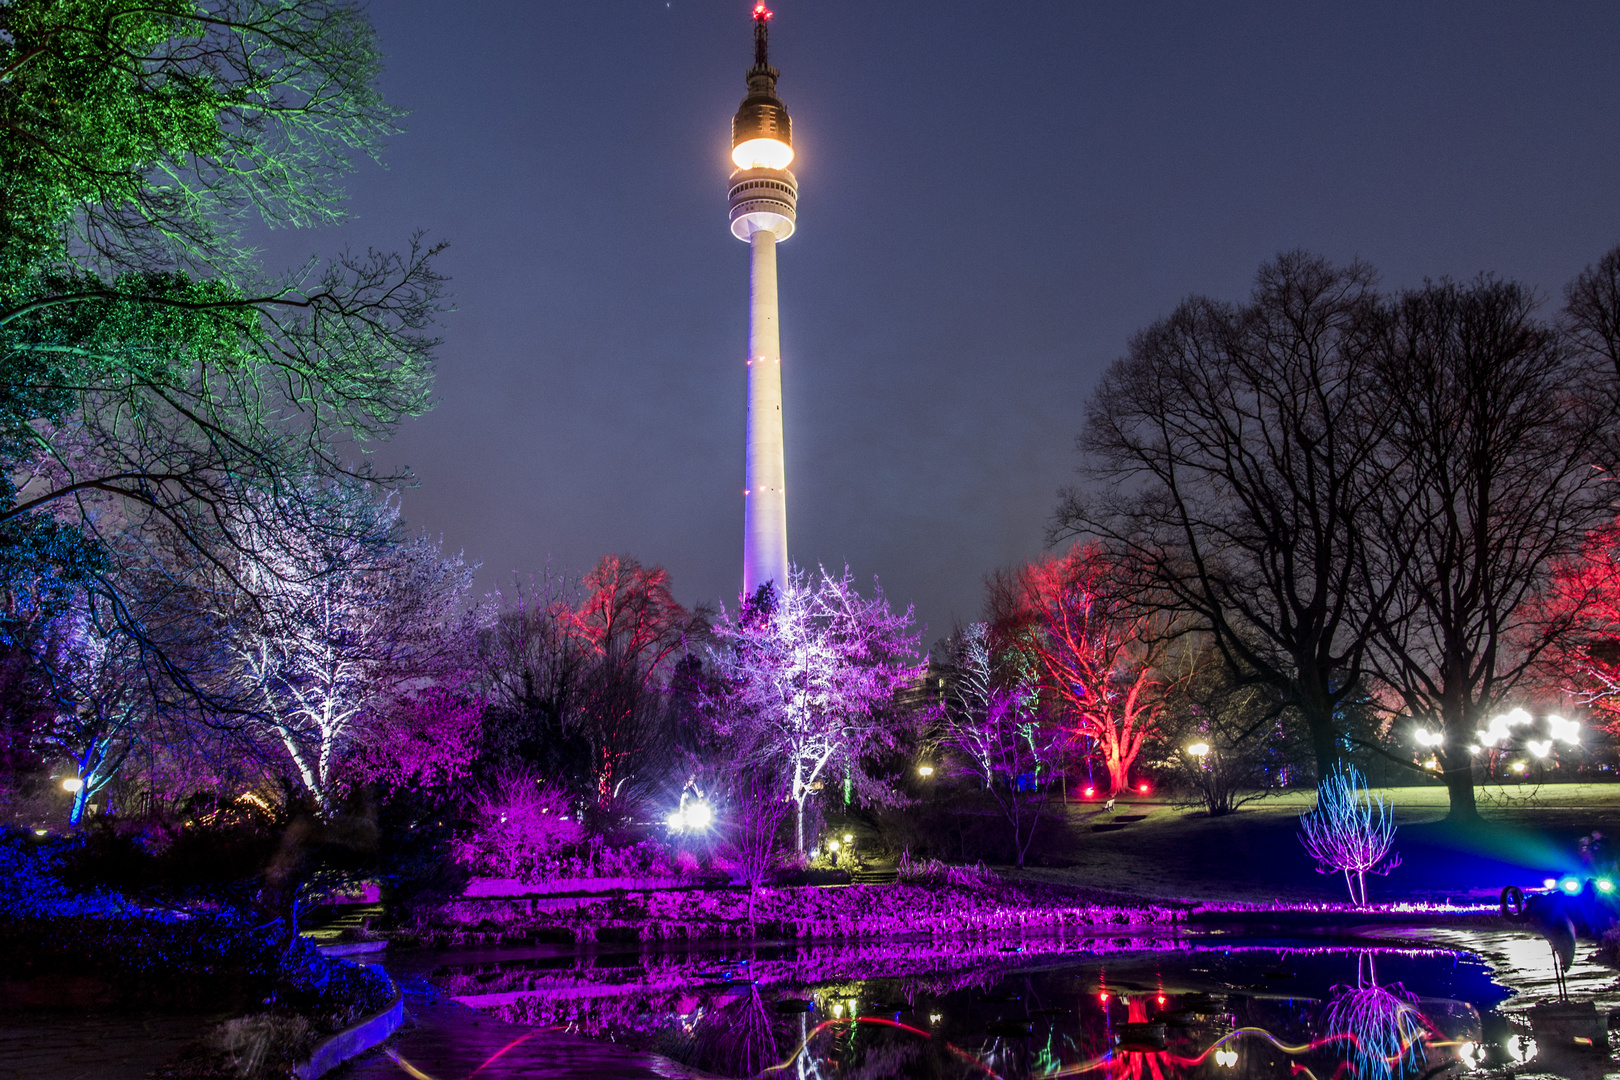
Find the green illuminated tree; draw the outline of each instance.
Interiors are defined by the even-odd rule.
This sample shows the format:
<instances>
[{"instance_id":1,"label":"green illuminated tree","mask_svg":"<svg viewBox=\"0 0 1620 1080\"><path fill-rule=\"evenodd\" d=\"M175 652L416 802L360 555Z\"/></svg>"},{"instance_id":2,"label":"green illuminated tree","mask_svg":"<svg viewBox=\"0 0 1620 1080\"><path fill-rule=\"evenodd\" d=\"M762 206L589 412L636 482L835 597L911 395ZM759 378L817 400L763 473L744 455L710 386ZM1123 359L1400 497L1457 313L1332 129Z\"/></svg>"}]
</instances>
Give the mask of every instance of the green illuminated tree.
<instances>
[{"instance_id":1,"label":"green illuminated tree","mask_svg":"<svg viewBox=\"0 0 1620 1080\"><path fill-rule=\"evenodd\" d=\"M429 405L432 318L442 307L432 248L414 240L406 253L349 254L275 278L261 274L239 231L252 216L271 226L327 226L344 216L337 180L360 155L374 155L398 118L373 88L381 64L371 29L357 5L323 0L0 0L0 462L0 551L12 575L62 574L67 567L100 598L95 618L135 631L122 606L108 537L144 526L163 529L220 570L232 564L220 554L261 530L225 528L280 505L310 472L356 472L332 449L336 440L372 440Z\"/></svg>"}]
</instances>

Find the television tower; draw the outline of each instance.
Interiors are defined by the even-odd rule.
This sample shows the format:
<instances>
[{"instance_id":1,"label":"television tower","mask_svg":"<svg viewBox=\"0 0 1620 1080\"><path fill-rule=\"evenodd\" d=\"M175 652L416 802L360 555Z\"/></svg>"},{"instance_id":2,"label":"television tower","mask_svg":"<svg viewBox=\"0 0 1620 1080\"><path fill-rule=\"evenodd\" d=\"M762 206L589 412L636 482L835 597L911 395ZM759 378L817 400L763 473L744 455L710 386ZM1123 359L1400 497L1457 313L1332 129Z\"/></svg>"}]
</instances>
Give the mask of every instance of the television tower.
<instances>
[{"instance_id":1,"label":"television tower","mask_svg":"<svg viewBox=\"0 0 1620 1080\"><path fill-rule=\"evenodd\" d=\"M754 5L754 63L747 73L748 92L732 121L732 158L736 168L729 180L729 216L731 233L751 246L749 351L745 473L744 595L750 597L763 584L773 581L779 595L788 579L784 449L776 259L776 245L795 232L797 180L787 168L793 157L790 117L776 94L777 70L768 63L768 27L772 14L761 0Z\"/></svg>"}]
</instances>

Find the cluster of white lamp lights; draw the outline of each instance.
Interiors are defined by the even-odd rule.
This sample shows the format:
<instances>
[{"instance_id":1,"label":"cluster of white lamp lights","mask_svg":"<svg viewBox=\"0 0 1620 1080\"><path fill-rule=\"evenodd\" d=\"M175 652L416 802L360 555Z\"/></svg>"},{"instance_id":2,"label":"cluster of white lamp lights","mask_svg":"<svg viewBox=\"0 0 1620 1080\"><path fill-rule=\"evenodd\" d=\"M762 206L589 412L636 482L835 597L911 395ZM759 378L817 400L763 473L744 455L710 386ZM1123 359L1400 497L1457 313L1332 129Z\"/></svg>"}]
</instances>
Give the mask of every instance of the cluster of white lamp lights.
<instances>
[{"instance_id":1,"label":"cluster of white lamp lights","mask_svg":"<svg viewBox=\"0 0 1620 1080\"><path fill-rule=\"evenodd\" d=\"M1469 753L1508 746L1513 742L1515 730L1533 724L1535 718L1523 708L1517 708L1492 718L1487 726L1477 731L1477 742L1469 745ZM1545 739L1525 739L1524 746L1535 758L1544 759L1552 753L1555 742L1577 747L1580 742L1580 722L1549 714L1546 718ZM1440 747L1445 741L1445 734L1420 726L1414 733L1414 740L1418 746L1432 749ZM1529 764L1523 760L1513 762L1508 766L1514 773L1525 773Z\"/></svg>"}]
</instances>

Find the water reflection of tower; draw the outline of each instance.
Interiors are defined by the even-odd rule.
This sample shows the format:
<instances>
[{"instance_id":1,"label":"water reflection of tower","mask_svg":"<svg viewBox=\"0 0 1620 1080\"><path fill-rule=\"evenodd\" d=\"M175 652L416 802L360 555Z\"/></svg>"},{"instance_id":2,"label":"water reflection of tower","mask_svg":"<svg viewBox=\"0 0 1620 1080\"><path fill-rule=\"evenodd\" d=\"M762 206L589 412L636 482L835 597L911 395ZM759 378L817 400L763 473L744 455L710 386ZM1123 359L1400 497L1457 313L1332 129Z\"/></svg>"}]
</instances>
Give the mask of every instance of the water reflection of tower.
<instances>
[{"instance_id":1,"label":"water reflection of tower","mask_svg":"<svg viewBox=\"0 0 1620 1080\"><path fill-rule=\"evenodd\" d=\"M772 13L758 0L753 12L755 48L754 63L747 73L748 91L732 121L732 158L736 168L730 177L729 212L731 232L751 246L749 347L745 465L745 525L743 590L746 596L771 581L779 592L788 580L785 492L785 454L782 411L780 342L777 293L776 244L792 236L796 226L797 180L787 167L793 158L790 117L776 93L777 70L768 63L768 29Z\"/></svg>"}]
</instances>

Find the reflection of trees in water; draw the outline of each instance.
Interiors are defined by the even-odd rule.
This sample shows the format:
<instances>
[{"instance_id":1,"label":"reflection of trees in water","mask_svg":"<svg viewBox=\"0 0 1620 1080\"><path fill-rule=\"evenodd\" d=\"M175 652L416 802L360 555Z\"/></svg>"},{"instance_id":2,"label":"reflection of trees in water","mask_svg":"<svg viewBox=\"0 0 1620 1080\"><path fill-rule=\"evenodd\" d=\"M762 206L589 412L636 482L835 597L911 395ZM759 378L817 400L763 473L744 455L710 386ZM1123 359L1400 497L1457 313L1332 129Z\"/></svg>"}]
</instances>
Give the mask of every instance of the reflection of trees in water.
<instances>
[{"instance_id":1,"label":"reflection of trees in water","mask_svg":"<svg viewBox=\"0 0 1620 1080\"><path fill-rule=\"evenodd\" d=\"M1356 986L1334 987L1334 995L1323 1012L1324 1033L1328 1036L1348 1036L1342 1045L1351 1068L1358 1080L1391 1080L1409 1069L1415 1070L1425 1058L1424 1040L1429 1028L1416 1006L1417 999L1398 984L1378 985L1372 952L1363 952L1358 955Z\"/></svg>"},{"instance_id":2,"label":"reflection of trees in water","mask_svg":"<svg viewBox=\"0 0 1620 1080\"><path fill-rule=\"evenodd\" d=\"M755 987L750 987L748 994L719 999L695 1027L690 1038L690 1052L682 1061L707 1070L735 1077L753 1077L780 1061L781 1055L774 1029L775 1023Z\"/></svg>"}]
</instances>

